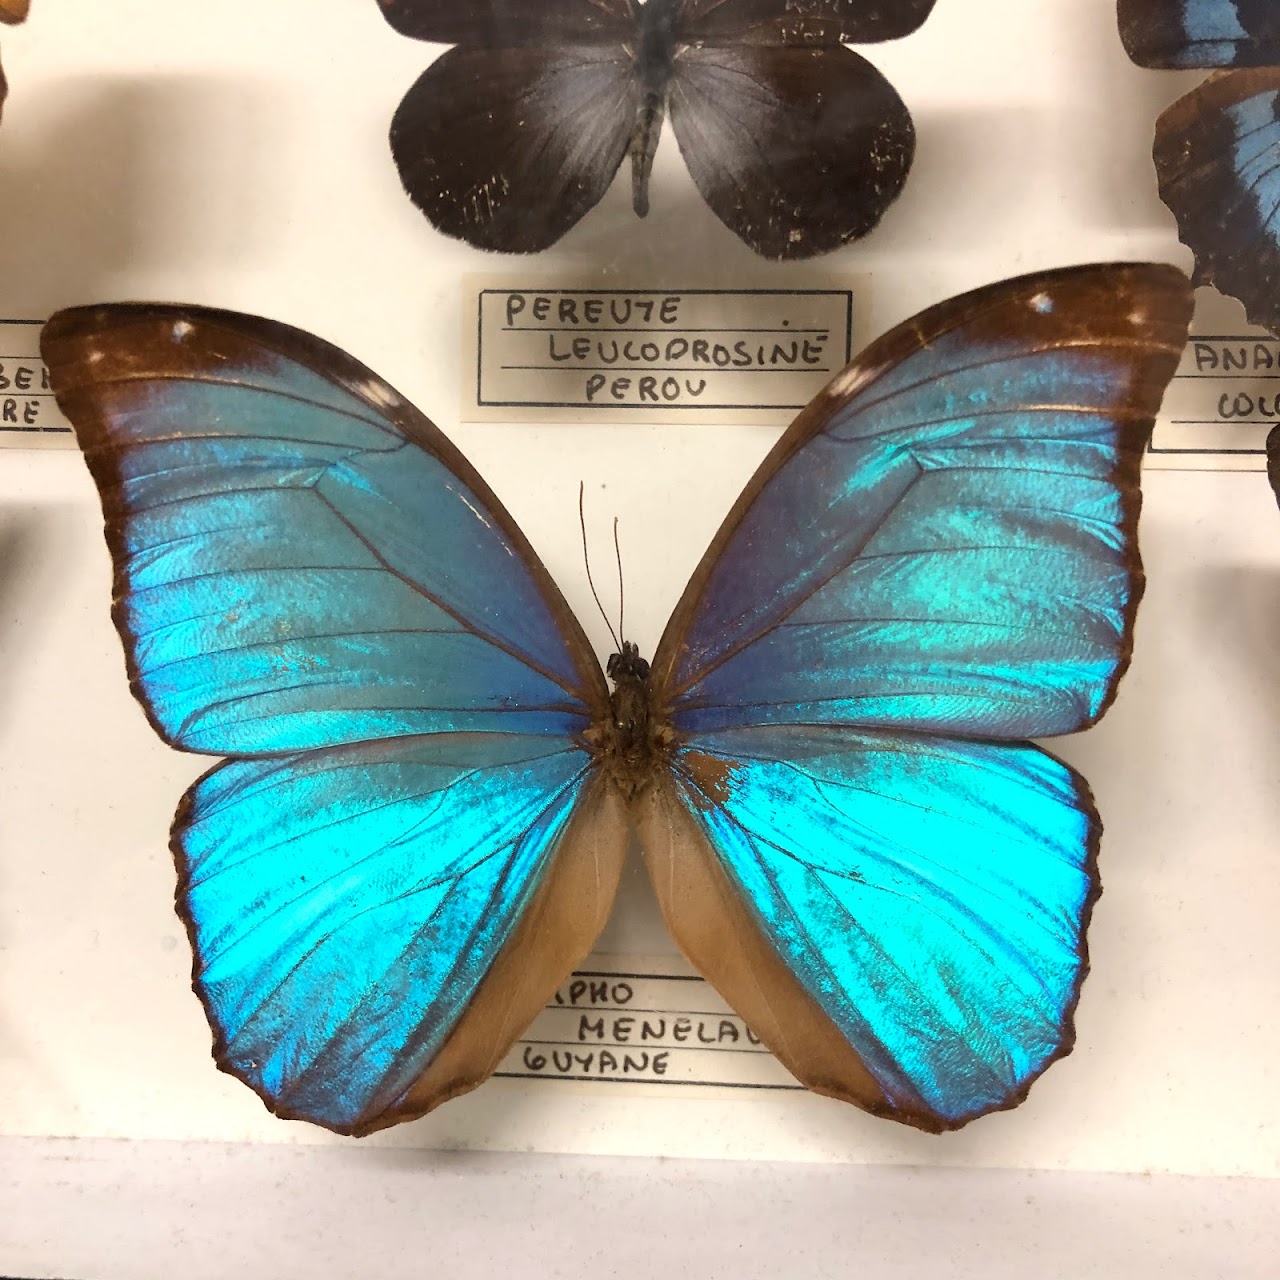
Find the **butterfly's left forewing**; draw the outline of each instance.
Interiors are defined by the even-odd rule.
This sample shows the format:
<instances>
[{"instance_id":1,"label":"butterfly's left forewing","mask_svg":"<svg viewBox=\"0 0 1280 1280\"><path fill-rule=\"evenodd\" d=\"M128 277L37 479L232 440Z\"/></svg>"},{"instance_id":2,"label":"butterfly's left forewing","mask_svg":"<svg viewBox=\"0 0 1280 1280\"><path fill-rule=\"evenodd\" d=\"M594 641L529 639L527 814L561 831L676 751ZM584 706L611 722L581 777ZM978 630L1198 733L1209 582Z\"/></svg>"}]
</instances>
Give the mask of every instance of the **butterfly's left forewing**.
<instances>
[{"instance_id":1,"label":"butterfly's left forewing","mask_svg":"<svg viewBox=\"0 0 1280 1280\"><path fill-rule=\"evenodd\" d=\"M901 38L917 30L930 14L937 0L877 0L876 4L860 0L676 0L676 26L681 35L690 40L789 44L810 46L887 41Z\"/></svg>"},{"instance_id":2,"label":"butterfly's left forewing","mask_svg":"<svg viewBox=\"0 0 1280 1280\"><path fill-rule=\"evenodd\" d=\"M195 983L210 1019L220 1064L253 1086L273 1110L344 1132L364 1132L420 1113L483 1079L600 930L616 886L625 841L579 735L608 708L604 679L577 622L498 500L437 430L382 381L337 349L281 324L197 308L126 306L63 312L47 325L41 345L60 406L72 421L100 489L116 574L116 613L135 691L161 735L181 749L238 757L195 783L174 820L173 847L180 871L179 909L193 939Z\"/></svg>"},{"instance_id":3,"label":"butterfly's left forewing","mask_svg":"<svg viewBox=\"0 0 1280 1280\"><path fill-rule=\"evenodd\" d=\"M1035 1076L1071 1045L1071 1013L1085 968L1084 931L1096 884L1092 858L1097 829L1086 786L1066 767L1018 739L1081 729L1101 715L1126 664L1141 578L1135 540L1140 459L1159 402L1185 341L1192 303L1188 281L1172 268L1120 266L1063 271L997 285L926 312L877 342L798 418L744 492L687 588L653 660L656 697L682 740L671 780L649 798L643 844L672 934L806 1084L927 1129L949 1128L1020 1099ZM740 916L738 948L716 946L728 911ZM794 1043L825 1045L818 1055L791 1051Z\"/></svg>"}]
</instances>

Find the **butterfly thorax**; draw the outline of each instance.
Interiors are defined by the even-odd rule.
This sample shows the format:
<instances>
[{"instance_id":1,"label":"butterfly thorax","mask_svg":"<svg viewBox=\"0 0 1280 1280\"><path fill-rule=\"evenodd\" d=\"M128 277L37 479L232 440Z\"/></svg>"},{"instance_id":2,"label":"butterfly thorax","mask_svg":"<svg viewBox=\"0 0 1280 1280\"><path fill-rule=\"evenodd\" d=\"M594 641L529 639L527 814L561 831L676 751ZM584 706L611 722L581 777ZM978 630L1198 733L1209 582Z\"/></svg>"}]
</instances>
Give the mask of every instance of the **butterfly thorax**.
<instances>
[{"instance_id":1,"label":"butterfly thorax","mask_svg":"<svg viewBox=\"0 0 1280 1280\"><path fill-rule=\"evenodd\" d=\"M635 51L635 64L639 95L630 144L633 186L633 207L638 216L646 216L648 209L648 182L665 116L668 88L673 72L675 5L669 0L648 0L640 10L640 32Z\"/></svg>"},{"instance_id":2,"label":"butterfly thorax","mask_svg":"<svg viewBox=\"0 0 1280 1280\"><path fill-rule=\"evenodd\" d=\"M595 724L587 735L588 741L611 777L629 798L641 791L659 767L663 767L675 743L675 732L671 726L654 715L648 662L642 658L634 644L624 641L621 652L610 656L606 670L614 685L610 698L609 720Z\"/></svg>"}]
</instances>

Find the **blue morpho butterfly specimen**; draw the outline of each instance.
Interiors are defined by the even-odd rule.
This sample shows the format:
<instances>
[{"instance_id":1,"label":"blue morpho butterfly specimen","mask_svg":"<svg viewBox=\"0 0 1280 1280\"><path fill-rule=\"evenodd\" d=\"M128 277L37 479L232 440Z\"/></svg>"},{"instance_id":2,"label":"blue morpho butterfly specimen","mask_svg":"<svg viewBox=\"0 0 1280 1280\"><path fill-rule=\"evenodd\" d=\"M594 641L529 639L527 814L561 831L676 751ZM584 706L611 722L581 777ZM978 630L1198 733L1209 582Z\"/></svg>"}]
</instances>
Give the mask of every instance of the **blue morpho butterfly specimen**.
<instances>
[{"instance_id":1,"label":"blue morpho butterfly specimen","mask_svg":"<svg viewBox=\"0 0 1280 1280\"><path fill-rule=\"evenodd\" d=\"M1161 196L1177 218L1181 239L1196 255L1195 282L1212 285L1242 302L1251 321L1280 334L1280 5L1273 0L1119 0L1120 29L1127 52L1141 66L1165 69L1212 69L1218 72L1163 113L1157 124L1154 155Z\"/></svg>"},{"instance_id":2,"label":"blue morpho butterfly specimen","mask_svg":"<svg viewBox=\"0 0 1280 1280\"><path fill-rule=\"evenodd\" d=\"M746 486L687 586L649 664L625 641L602 671L577 620L500 501L434 425L368 369L316 337L264 319L185 306L121 305L60 312L43 331L42 356L101 491L131 685L159 734L177 749L224 757L182 799L171 831L183 916L219 1065L252 1087L274 1113L357 1135L416 1117L484 1080L592 945L608 915L633 827L673 938L785 1065L808 1087L929 1132L1019 1103L1039 1073L1070 1049L1097 875L1098 820L1085 780L1026 738L1076 732L1100 718L1127 663L1142 580L1136 544L1140 462L1153 417L1185 341L1192 303L1186 277L1166 265L1113 265L1056 271L996 285L933 307L875 342L802 411Z\"/></svg>"},{"instance_id":3,"label":"blue morpho butterfly specimen","mask_svg":"<svg viewBox=\"0 0 1280 1280\"><path fill-rule=\"evenodd\" d=\"M555 243L603 197L627 155L631 157L634 210L647 215L650 171L667 114L693 180L715 214L752 249L769 259L800 259L830 251L871 232L903 187L915 153L911 115L892 87L873 66L841 43L889 41L912 33L929 16L934 0L511 0L379 0L384 15L398 33L453 46L426 71L404 98L390 128L393 155L407 193L437 229L483 249L535 253Z\"/></svg>"}]
</instances>

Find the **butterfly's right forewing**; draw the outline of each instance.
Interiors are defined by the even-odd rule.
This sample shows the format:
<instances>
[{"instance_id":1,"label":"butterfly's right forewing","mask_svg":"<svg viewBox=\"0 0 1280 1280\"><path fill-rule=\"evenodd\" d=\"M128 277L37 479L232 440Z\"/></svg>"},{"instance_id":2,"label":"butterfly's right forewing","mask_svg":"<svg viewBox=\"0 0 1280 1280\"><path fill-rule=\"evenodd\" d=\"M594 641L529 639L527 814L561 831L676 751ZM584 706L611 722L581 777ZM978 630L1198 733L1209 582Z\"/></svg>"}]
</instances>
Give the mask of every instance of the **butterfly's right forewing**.
<instances>
[{"instance_id":1,"label":"butterfly's right forewing","mask_svg":"<svg viewBox=\"0 0 1280 1280\"><path fill-rule=\"evenodd\" d=\"M635 0L377 0L386 19L397 32L408 37L437 43L497 47L560 41L574 43L592 39L620 42L634 33L636 18Z\"/></svg>"}]
</instances>

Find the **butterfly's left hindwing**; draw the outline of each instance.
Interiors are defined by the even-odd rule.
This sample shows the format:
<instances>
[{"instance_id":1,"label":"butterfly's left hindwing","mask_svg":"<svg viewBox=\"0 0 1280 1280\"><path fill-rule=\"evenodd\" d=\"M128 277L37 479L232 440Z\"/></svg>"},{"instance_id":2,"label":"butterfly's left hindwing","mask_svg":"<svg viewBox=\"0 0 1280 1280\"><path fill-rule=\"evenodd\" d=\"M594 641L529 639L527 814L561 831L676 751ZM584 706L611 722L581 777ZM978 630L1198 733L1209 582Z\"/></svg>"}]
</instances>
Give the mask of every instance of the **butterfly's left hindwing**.
<instances>
[{"instance_id":1,"label":"butterfly's left hindwing","mask_svg":"<svg viewBox=\"0 0 1280 1280\"><path fill-rule=\"evenodd\" d=\"M677 938L788 1066L808 1086L925 1130L953 1129L990 1110L1017 1105L1037 1075L1072 1046L1072 1015L1087 966L1084 935L1097 884L1094 858L1098 826L1086 785L1069 769L1033 746L972 742L844 728L775 727L730 730L686 741L673 786L651 798L643 830L645 852ZM708 947L704 931L723 911L725 896L745 904L734 947ZM772 948L783 965L767 963Z\"/></svg>"},{"instance_id":2,"label":"butterfly's left hindwing","mask_svg":"<svg viewBox=\"0 0 1280 1280\"><path fill-rule=\"evenodd\" d=\"M611 904L624 851L620 820L609 818L578 735L608 707L603 677L581 630L508 514L442 435L381 380L336 349L284 325L200 308L124 306L60 313L46 327L41 346L59 404L73 423L102 496L116 577L116 615L136 693L165 739L184 749L243 758L217 768L194 787L175 819L173 842L181 874L180 909L193 939L196 985L206 1005L221 1065L255 1087L273 1111L356 1133L417 1115L483 1079L595 938Z\"/></svg>"},{"instance_id":3,"label":"butterfly's left hindwing","mask_svg":"<svg viewBox=\"0 0 1280 1280\"><path fill-rule=\"evenodd\" d=\"M763 257L779 260L800 259L831 251L870 232L901 192L914 157L915 135L910 114L892 86L870 63L837 42L830 47L804 48L770 45L711 44L686 48L676 60L671 89L671 124L690 174L706 202L726 226Z\"/></svg>"}]
</instances>

